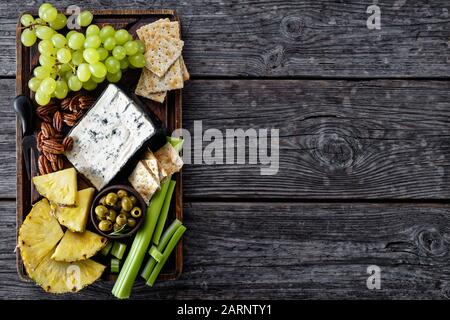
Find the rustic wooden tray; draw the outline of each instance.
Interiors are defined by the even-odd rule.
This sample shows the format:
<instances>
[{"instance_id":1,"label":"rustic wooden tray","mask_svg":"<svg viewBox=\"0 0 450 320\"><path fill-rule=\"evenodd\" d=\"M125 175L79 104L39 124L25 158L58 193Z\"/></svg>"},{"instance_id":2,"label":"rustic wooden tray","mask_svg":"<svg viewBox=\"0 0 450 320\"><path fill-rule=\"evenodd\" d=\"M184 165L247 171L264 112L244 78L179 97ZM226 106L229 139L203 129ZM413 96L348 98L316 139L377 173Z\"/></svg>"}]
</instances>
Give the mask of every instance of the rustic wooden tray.
<instances>
[{"instance_id":1,"label":"rustic wooden tray","mask_svg":"<svg viewBox=\"0 0 450 320\"><path fill-rule=\"evenodd\" d=\"M135 31L142 25L147 24L162 18L168 18L173 21L179 21L174 10L93 10L94 16L94 23L100 25L109 24L117 28L125 28L136 37ZM22 131L20 123L16 121L16 159L17 181L17 198L16 237L24 219L37 199L37 194L26 174L22 150ZM182 90L175 90L168 93L166 101L161 104L139 97L140 101L156 115L166 127L169 133L182 126ZM32 96L27 84L33 69L38 63L39 54L36 47L26 48L20 43L21 26L19 21L16 30L16 53L17 57L16 90L16 95ZM173 256L164 268L160 276L160 280L173 280L179 277L182 271L183 262L182 249L182 242L180 241ZM177 182L168 221L171 221L176 218L182 221L183 215L182 182L181 172L175 176ZM134 71L126 71L119 85L127 90L130 95L137 82L139 75L138 70ZM29 281L19 252L17 252L17 267L19 278L24 281ZM105 86L104 84L91 94L98 96ZM80 188L87 186L86 181L79 178ZM114 277L105 273L104 280L108 280ZM36 168L33 169L33 176L37 175Z\"/></svg>"}]
</instances>

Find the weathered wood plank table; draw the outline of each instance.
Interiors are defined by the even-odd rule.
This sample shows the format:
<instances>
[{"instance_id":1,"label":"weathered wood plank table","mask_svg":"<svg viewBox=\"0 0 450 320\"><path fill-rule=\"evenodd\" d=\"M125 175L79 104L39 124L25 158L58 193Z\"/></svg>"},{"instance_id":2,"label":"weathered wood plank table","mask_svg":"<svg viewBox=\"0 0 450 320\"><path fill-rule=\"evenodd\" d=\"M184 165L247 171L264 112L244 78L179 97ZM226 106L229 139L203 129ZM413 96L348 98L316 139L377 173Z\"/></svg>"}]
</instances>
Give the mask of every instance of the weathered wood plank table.
<instances>
[{"instance_id":1,"label":"weathered wood plank table","mask_svg":"<svg viewBox=\"0 0 450 320\"><path fill-rule=\"evenodd\" d=\"M185 59L193 77L184 90L184 126L192 131L195 120L203 120L203 129L278 128L280 133L280 165L278 175L260 176L260 165L189 165L184 170L185 220L188 230L185 240L185 268L179 281L160 282L151 290L140 282L132 294L137 299L172 298L434 298L445 299L450 297L450 157L450 70L448 41L450 36L449 2L445 0L415 1L377 1L381 12L381 30L366 28L368 1L357 0L341 1L285 1L127 1L79 1L84 8L176 8L182 21ZM0 298L98 299L110 297L111 285L97 284L77 295L59 296L44 295L38 286L18 281L15 266L15 119L12 109L15 87L15 24L20 11L37 9L40 1L1 1L0 110L0 235ZM366 284L370 264L381 268L381 290L369 290ZM74 2L63 0L56 5L61 8Z\"/></svg>"}]
</instances>

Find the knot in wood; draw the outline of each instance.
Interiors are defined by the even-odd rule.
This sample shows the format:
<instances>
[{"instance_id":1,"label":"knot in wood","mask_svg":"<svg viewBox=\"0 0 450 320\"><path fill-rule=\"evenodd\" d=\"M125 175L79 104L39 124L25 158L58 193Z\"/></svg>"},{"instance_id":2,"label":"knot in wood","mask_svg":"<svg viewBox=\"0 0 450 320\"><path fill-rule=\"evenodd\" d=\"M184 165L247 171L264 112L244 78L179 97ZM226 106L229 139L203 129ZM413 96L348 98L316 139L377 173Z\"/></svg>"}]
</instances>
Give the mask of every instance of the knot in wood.
<instances>
[{"instance_id":1,"label":"knot in wood","mask_svg":"<svg viewBox=\"0 0 450 320\"><path fill-rule=\"evenodd\" d=\"M269 72L279 67L283 64L284 56L284 47L280 45L279 45L264 54L264 63L266 67L266 70Z\"/></svg>"},{"instance_id":2,"label":"knot in wood","mask_svg":"<svg viewBox=\"0 0 450 320\"><path fill-rule=\"evenodd\" d=\"M294 16L288 16L283 18L280 25L281 33L285 36L292 39L296 39L300 37L302 34L305 24L304 20L302 18Z\"/></svg>"},{"instance_id":3,"label":"knot in wood","mask_svg":"<svg viewBox=\"0 0 450 320\"><path fill-rule=\"evenodd\" d=\"M437 229L433 227L428 227L425 229L420 230L417 234L417 244L420 251L429 256L445 256L448 251L448 247L445 240Z\"/></svg>"},{"instance_id":4,"label":"knot in wood","mask_svg":"<svg viewBox=\"0 0 450 320\"><path fill-rule=\"evenodd\" d=\"M356 150L356 142L352 141L349 141L345 138L340 136L336 133L327 133L319 136L318 140L316 142L316 155L320 162L327 166L330 170L336 170L349 168L353 166Z\"/></svg>"}]
</instances>

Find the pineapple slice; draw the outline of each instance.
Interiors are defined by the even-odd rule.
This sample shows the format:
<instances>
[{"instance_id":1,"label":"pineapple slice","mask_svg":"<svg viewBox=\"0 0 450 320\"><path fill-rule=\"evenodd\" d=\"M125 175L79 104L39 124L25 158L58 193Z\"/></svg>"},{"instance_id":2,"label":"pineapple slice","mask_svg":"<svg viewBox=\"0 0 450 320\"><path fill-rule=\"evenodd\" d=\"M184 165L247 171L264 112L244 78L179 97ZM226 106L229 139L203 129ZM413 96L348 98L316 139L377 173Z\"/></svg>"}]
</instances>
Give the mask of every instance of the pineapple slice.
<instances>
[{"instance_id":1,"label":"pineapple slice","mask_svg":"<svg viewBox=\"0 0 450 320\"><path fill-rule=\"evenodd\" d=\"M90 258L105 246L107 242L106 238L94 233L89 231L85 231L84 233L78 233L67 230L64 236L56 248L51 258L57 261L74 262L72 261L84 260Z\"/></svg>"},{"instance_id":2,"label":"pineapple slice","mask_svg":"<svg viewBox=\"0 0 450 320\"><path fill-rule=\"evenodd\" d=\"M18 245L26 269L28 273L32 273L38 266L47 254L53 249L64 234L57 220L51 215L51 211L49 203L47 199L43 199L35 204L23 223L19 230Z\"/></svg>"},{"instance_id":3,"label":"pineapple slice","mask_svg":"<svg viewBox=\"0 0 450 320\"><path fill-rule=\"evenodd\" d=\"M87 188L77 192L76 203L76 207L71 207L57 206L53 212L60 224L66 226L70 230L76 232L84 232L87 224L90 207L92 202L95 190L94 188Z\"/></svg>"},{"instance_id":4,"label":"pineapple slice","mask_svg":"<svg viewBox=\"0 0 450 320\"><path fill-rule=\"evenodd\" d=\"M56 203L60 205L67 205L71 206L75 204L77 191L77 180L76 171L73 167L68 169L62 170L52 173L44 175L33 177L33 182L36 188L39 193L50 201Z\"/></svg>"},{"instance_id":5,"label":"pineapple slice","mask_svg":"<svg viewBox=\"0 0 450 320\"><path fill-rule=\"evenodd\" d=\"M30 274L30 278L43 288L46 292L55 293L60 293L77 292L86 286L91 284L100 278L105 268L106 267L90 259L70 263L68 262L61 262L50 259L54 252L50 252L43 260L37 268Z\"/></svg>"}]
</instances>

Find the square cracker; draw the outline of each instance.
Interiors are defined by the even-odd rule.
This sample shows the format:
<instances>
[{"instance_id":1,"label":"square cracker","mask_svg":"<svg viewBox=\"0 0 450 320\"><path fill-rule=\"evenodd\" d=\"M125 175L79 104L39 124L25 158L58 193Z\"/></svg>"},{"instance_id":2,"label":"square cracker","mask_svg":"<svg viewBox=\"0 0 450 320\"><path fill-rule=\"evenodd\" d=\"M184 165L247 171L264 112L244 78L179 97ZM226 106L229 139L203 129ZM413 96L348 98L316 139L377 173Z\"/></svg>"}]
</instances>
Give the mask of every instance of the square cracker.
<instances>
[{"instance_id":1,"label":"square cracker","mask_svg":"<svg viewBox=\"0 0 450 320\"><path fill-rule=\"evenodd\" d=\"M146 68L148 69L158 76L162 78L172 64L180 57L184 43L183 41L175 38L169 37L164 37L160 36L153 39L147 47L145 55L146 61Z\"/></svg>"},{"instance_id":2,"label":"square cracker","mask_svg":"<svg viewBox=\"0 0 450 320\"><path fill-rule=\"evenodd\" d=\"M146 77L142 71L141 75L135 90L135 94L136 94L143 97L160 103L163 103L167 94L167 92L165 91L161 92L149 93L146 89L145 85Z\"/></svg>"},{"instance_id":3,"label":"square cracker","mask_svg":"<svg viewBox=\"0 0 450 320\"><path fill-rule=\"evenodd\" d=\"M144 92L150 93L154 93L183 88L184 84L182 71L180 61L176 60L163 77L159 77L144 67L142 70L141 77Z\"/></svg>"},{"instance_id":4,"label":"square cracker","mask_svg":"<svg viewBox=\"0 0 450 320\"><path fill-rule=\"evenodd\" d=\"M159 189L159 182L157 182L152 174L146 167L142 161L139 161L132 173L128 179L131 184L135 190L139 193L147 204L149 204L150 200L155 192Z\"/></svg>"},{"instance_id":5,"label":"square cracker","mask_svg":"<svg viewBox=\"0 0 450 320\"><path fill-rule=\"evenodd\" d=\"M181 169L183 165L183 161L179 154L172 145L168 141L164 146L154 153L154 154L158 161L159 166L164 170L166 175L168 176L172 175L177 172Z\"/></svg>"},{"instance_id":6,"label":"square cracker","mask_svg":"<svg viewBox=\"0 0 450 320\"><path fill-rule=\"evenodd\" d=\"M180 31L179 22L175 21L171 21L168 19L161 19L159 20L147 25L145 25L138 29L136 32L140 40L142 41L148 46L154 38L158 36L169 37L180 39Z\"/></svg>"}]
</instances>

